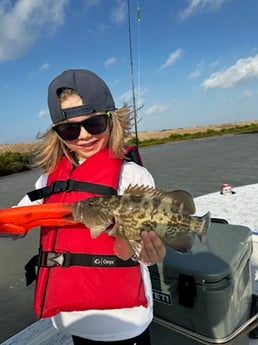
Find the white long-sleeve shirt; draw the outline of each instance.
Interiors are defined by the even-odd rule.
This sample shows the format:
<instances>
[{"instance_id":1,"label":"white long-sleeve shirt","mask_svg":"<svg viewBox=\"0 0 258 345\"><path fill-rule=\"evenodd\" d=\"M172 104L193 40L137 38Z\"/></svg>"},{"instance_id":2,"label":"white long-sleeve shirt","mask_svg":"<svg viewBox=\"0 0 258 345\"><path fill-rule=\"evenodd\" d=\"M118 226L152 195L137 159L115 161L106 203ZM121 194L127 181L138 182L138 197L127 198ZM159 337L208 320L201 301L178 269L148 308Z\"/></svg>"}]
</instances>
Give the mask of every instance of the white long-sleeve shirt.
<instances>
[{"instance_id":1,"label":"white long-sleeve shirt","mask_svg":"<svg viewBox=\"0 0 258 345\"><path fill-rule=\"evenodd\" d=\"M139 306L139 307L117 309L103 310L92 310L68 312L62 312L52 317L52 321L55 328L67 331L73 335L97 341L117 341L132 338L137 336L143 332L151 323L153 316L153 305L151 281L148 269L145 265L141 264L141 268L144 284L146 297L148 301L148 307ZM122 195L124 190L130 185L134 185L155 186L153 178L147 169L132 162L124 162L122 166L117 194ZM35 187L40 188L46 186L47 180L47 175L41 175L36 182ZM30 204L32 203L26 195L18 205L21 206ZM38 200L32 204L38 203L42 203L42 200ZM105 284L103 281L103 289L105 289Z\"/></svg>"}]
</instances>

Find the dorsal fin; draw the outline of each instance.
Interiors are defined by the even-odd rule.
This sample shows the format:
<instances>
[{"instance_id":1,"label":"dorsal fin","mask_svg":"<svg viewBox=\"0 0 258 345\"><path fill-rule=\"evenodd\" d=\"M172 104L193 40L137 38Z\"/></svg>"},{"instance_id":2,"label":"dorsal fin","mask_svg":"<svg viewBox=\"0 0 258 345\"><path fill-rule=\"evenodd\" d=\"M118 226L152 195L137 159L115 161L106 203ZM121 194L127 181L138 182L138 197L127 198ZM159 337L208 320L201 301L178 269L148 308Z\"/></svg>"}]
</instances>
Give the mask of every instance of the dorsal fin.
<instances>
[{"instance_id":1,"label":"dorsal fin","mask_svg":"<svg viewBox=\"0 0 258 345\"><path fill-rule=\"evenodd\" d=\"M157 197L161 198L167 195L167 192L164 192L158 189L152 187L141 185L132 185L130 184L124 192L124 194L128 194L141 195L149 195L149 197Z\"/></svg>"}]
</instances>

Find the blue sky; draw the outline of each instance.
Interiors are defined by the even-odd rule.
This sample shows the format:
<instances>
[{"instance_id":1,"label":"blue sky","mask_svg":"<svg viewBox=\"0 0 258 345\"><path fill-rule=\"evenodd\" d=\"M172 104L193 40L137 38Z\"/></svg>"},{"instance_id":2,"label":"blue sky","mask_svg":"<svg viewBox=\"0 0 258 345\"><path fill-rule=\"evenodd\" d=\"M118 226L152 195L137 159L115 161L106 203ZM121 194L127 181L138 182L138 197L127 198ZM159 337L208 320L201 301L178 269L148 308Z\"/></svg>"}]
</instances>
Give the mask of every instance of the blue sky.
<instances>
[{"instance_id":1,"label":"blue sky","mask_svg":"<svg viewBox=\"0 0 258 345\"><path fill-rule=\"evenodd\" d=\"M130 11L135 93L137 106L142 108L139 113L138 131L144 131L233 122L258 120L258 0L130 0ZM71 68L84 68L92 70L101 76L109 86L114 97L117 107L121 107L125 101L132 105L132 85L128 31L128 0L0 0L0 91L1 97L0 110L1 114L0 143L14 143L34 140L38 132L47 129L51 124L47 107L47 88L50 81L63 70ZM140 8L140 20L138 20L137 9Z\"/></svg>"}]
</instances>

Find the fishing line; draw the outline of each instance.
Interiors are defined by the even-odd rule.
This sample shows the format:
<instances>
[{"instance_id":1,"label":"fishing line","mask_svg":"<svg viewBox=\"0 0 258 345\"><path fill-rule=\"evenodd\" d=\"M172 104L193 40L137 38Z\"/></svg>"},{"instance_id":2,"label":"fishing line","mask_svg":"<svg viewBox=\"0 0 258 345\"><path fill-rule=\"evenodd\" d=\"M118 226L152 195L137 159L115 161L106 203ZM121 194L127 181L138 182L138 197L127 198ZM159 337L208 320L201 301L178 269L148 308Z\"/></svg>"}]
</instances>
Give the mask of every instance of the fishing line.
<instances>
[{"instance_id":1,"label":"fishing line","mask_svg":"<svg viewBox=\"0 0 258 345\"><path fill-rule=\"evenodd\" d=\"M138 34L137 38L138 44L138 77L137 96L137 111L141 110L140 109L140 95L141 85L140 87L141 79L140 71L141 61L141 25L140 27L141 19L141 11L139 1L137 1L137 18L138 26L137 24Z\"/></svg>"}]
</instances>

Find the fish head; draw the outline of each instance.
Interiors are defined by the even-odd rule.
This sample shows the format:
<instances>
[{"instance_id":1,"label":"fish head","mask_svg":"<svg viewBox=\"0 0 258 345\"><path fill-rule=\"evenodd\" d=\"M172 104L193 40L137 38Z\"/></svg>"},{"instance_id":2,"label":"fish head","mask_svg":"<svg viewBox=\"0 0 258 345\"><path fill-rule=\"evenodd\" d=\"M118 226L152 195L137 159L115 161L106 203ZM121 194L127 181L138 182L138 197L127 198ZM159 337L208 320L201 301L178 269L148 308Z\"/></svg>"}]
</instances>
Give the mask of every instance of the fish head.
<instances>
[{"instance_id":1,"label":"fish head","mask_svg":"<svg viewBox=\"0 0 258 345\"><path fill-rule=\"evenodd\" d=\"M86 227L90 229L92 238L96 238L101 232L105 232L108 227L113 223L113 214L111 209L109 205L110 197L104 197L92 197L75 203L73 212L73 216L76 221L83 223Z\"/></svg>"}]
</instances>

